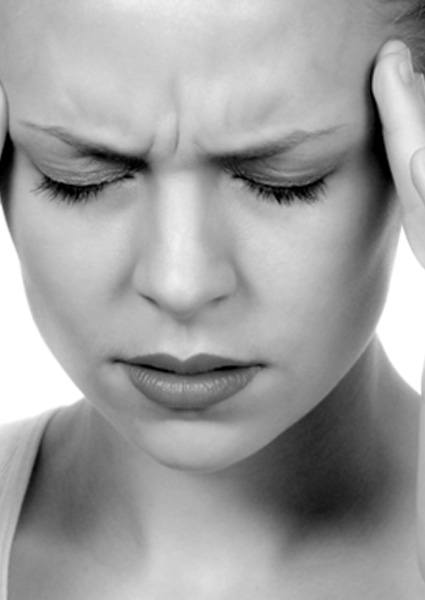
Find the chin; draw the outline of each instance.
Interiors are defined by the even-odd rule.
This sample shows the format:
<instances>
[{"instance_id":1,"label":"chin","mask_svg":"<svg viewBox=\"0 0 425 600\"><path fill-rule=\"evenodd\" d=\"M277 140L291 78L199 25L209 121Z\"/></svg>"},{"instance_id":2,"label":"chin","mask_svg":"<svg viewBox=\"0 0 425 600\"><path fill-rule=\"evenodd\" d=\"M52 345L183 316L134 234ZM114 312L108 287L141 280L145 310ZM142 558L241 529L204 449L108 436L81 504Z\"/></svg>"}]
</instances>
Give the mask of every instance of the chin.
<instances>
[{"instance_id":1,"label":"chin","mask_svg":"<svg viewBox=\"0 0 425 600\"><path fill-rule=\"evenodd\" d=\"M234 464L231 460L225 460L223 457L220 461L215 458L204 456L206 457L169 456L164 453L162 454L150 454L151 458L163 467L177 471L188 472L201 475L204 474L209 474L222 471Z\"/></svg>"},{"instance_id":2,"label":"chin","mask_svg":"<svg viewBox=\"0 0 425 600\"><path fill-rule=\"evenodd\" d=\"M252 445L252 439L248 436L241 436L241 431L230 426L206 424L202 426L198 423L196 428L187 423L173 424L169 426L163 426L160 430L144 432L136 443L147 454L155 461L163 466L171 469L202 474L217 472L228 468L256 453L260 448L258 444Z\"/></svg>"}]
</instances>

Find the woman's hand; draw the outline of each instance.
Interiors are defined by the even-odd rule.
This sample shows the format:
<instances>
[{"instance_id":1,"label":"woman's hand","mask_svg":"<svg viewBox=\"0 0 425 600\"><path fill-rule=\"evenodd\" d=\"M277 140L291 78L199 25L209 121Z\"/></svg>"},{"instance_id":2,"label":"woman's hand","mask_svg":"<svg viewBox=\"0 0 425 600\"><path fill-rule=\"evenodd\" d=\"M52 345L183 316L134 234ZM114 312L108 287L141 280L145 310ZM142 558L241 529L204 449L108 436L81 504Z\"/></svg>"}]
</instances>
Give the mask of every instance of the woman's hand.
<instances>
[{"instance_id":1,"label":"woman's hand","mask_svg":"<svg viewBox=\"0 0 425 600\"><path fill-rule=\"evenodd\" d=\"M0 158L2 153L7 130L7 111L6 98L3 89L0 83Z\"/></svg>"},{"instance_id":2,"label":"woman's hand","mask_svg":"<svg viewBox=\"0 0 425 600\"><path fill-rule=\"evenodd\" d=\"M373 75L372 86L382 123L384 139L388 158L400 202L402 221L406 236L415 255L425 269L425 85L423 76L413 71L409 49L401 42L392 40L384 45L379 53ZM425 408L423 404L421 411L418 487L418 537L419 563L422 574L425 580ZM422 398L425 402L425 368L422 377Z\"/></svg>"}]
</instances>

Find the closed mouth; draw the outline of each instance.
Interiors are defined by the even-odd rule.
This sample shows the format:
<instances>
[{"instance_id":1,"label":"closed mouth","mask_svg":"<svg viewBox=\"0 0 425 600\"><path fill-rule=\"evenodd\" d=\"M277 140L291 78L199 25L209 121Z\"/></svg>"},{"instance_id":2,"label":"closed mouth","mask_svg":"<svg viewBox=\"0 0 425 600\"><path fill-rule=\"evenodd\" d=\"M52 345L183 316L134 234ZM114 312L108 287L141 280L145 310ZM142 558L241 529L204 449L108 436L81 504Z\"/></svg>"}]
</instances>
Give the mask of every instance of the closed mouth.
<instances>
[{"instance_id":1,"label":"closed mouth","mask_svg":"<svg viewBox=\"0 0 425 600\"><path fill-rule=\"evenodd\" d=\"M204 354L195 355L185 360L181 360L169 354L158 353L130 358L125 361L129 364L166 373L170 373L178 375L191 375L219 371L226 371L253 367L254 366L263 366L257 364L239 361L229 358L216 355Z\"/></svg>"}]
</instances>

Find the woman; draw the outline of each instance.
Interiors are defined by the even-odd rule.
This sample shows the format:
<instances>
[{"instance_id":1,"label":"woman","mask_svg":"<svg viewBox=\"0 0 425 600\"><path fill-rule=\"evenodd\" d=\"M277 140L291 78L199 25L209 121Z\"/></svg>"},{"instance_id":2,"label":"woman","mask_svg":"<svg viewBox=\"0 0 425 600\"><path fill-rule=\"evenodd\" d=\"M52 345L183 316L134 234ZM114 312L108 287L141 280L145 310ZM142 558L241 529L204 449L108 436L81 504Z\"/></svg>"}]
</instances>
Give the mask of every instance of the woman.
<instances>
[{"instance_id":1,"label":"woman","mask_svg":"<svg viewBox=\"0 0 425 600\"><path fill-rule=\"evenodd\" d=\"M245 599L392 598L413 600L425 597L417 552L425 559L423 523L416 518L419 399L397 376L376 338L375 330L384 302L401 223L419 260L425 265L425 91L402 40L408 41L419 73L422 29L419 3L376 0L291 0L236 2L95 2L3 2L0 73L3 90L3 208L20 261L31 311L48 345L85 397L27 424L16 442L16 424L1 435L7 479L2 507L16 506L3 543L3 600L149 598Z\"/></svg>"}]
</instances>

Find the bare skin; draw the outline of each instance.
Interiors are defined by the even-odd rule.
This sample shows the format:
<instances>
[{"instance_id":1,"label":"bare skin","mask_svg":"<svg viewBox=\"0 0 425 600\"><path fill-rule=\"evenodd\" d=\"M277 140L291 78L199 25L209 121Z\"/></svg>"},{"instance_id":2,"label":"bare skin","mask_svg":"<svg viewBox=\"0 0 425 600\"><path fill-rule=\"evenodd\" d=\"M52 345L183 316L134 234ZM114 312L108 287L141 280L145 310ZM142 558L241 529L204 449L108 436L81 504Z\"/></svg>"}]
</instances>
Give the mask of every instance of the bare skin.
<instances>
[{"instance_id":1,"label":"bare skin","mask_svg":"<svg viewBox=\"0 0 425 600\"><path fill-rule=\"evenodd\" d=\"M416 217L423 178L419 163L410 176L409 159L425 142L419 86L406 87L394 76L403 55L387 46L378 60L373 83L382 123L376 121L370 86L373 63L390 32L360 4L339 1L313 2L253 2L248 9L232 3L224 16L221 3L182 3L176 16L170 2L98 3L93 0L83 6L42 3L37 12L27 3L4 36L6 48L15 48L14 59L0 65L0 75L8 102L2 105L3 138L7 127L14 148L5 200L8 223L21 263L30 306L47 343L85 395L85 400L58 413L45 434L12 547L8 600L177 598L224 599L229 597L284 599L422 598L425 590L417 560L416 488L418 400L389 365L373 333L384 302L401 219L418 258L422 257ZM165 349L181 357L215 348L216 352L265 362L267 366L246 392L203 414L179 415L164 412L132 389L115 359ZM246 177L276 185L327 176L329 185L320 203L267 204L222 171L210 157L254 145L276 133L327 126L331 134L243 166ZM93 142L148 156L151 171L121 180L115 166L84 157L39 126L60 126ZM70 206L40 190L40 174L75 187L108 183L99 197L82 206ZM384 141L398 193L397 198L386 166ZM174 27L178 15L185 27Z\"/></svg>"},{"instance_id":2,"label":"bare skin","mask_svg":"<svg viewBox=\"0 0 425 600\"><path fill-rule=\"evenodd\" d=\"M21 516L11 558L10 599L31 597L53 599L60 594L68 600L89 596L96 600L102 598L174 598L229 599L236 595L252 600L261 596L273 599L340 598L342 592L349 599L403 598L420 599L425 589L417 565L415 503L416 483L418 399L387 362L378 343L356 374L367 379L357 390L363 394L374 393L373 422L381 425L372 430L381 445L380 449L363 434L362 443L369 446L356 456L357 429L371 428L370 415L361 414L359 397L345 407L346 424L335 432L336 442L344 438L344 449L333 460L329 460L330 447L319 442L327 407L322 405L307 417L306 427L295 426L291 435L281 437L257 458L274 462L273 468L287 471L292 460L292 479L276 485L277 473L270 470L259 477L251 460L251 480L262 489L261 499L252 497L251 514L233 514L231 497L215 498L211 506L202 506L202 498L194 499L187 514L174 500L170 483L161 512L162 519L170 513L165 523L155 522L146 525L146 539L125 537L122 526L124 498L117 497L116 483L104 472L105 464L92 455L93 471L89 479L74 457L80 454L79 444L88 421L87 405L81 403L66 409L47 431ZM113 514L103 516L98 509L101 488L103 498L114 497L117 507ZM221 529L214 514L221 501L228 518ZM191 529L198 518L203 520L198 529ZM231 542L225 532L226 526L232 529ZM367 376L366 362L375 366Z\"/></svg>"}]
</instances>

